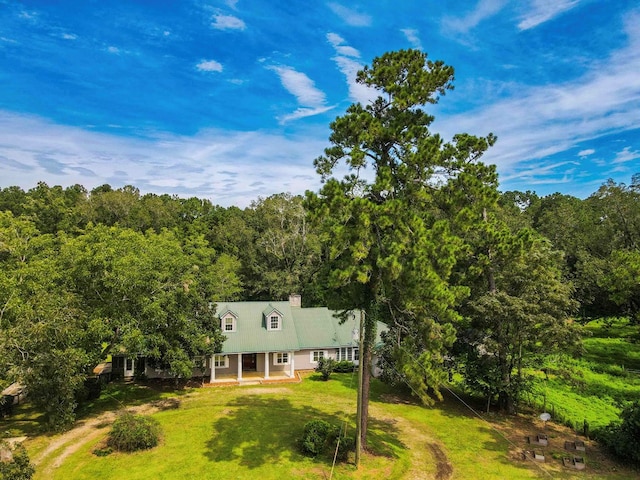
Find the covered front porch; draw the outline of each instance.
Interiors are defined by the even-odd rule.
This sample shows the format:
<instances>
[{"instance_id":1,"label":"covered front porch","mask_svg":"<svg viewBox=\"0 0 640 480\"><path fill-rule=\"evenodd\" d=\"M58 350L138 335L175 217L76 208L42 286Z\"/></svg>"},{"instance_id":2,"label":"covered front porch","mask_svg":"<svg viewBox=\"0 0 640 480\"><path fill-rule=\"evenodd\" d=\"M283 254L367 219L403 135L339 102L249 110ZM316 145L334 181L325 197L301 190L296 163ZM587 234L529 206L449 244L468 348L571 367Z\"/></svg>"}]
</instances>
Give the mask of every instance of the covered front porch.
<instances>
[{"instance_id":1,"label":"covered front porch","mask_svg":"<svg viewBox=\"0 0 640 480\"><path fill-rule=\"evenodd\" d=\"M209 383L213 384L220 383L235 383L239 384L276 382L289 380L298 381L295 370L294 351L289 352L238 353L221 354L213 355L210 360L210 374Z\"/></svg>"}]
</instances>

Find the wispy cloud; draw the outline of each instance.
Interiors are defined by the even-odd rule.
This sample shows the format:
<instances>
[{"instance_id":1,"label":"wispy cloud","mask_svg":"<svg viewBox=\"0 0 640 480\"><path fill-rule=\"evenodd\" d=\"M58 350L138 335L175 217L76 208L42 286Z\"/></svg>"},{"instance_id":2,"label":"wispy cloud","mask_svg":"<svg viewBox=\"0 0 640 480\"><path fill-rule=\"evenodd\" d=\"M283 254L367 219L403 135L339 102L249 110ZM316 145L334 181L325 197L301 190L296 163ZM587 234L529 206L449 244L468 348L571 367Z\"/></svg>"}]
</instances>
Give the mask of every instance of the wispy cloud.
<instances>
[{"instance_id":1,"label":"wispy cloud","mask_svg":"<svg viewBox=\"0 0 640 480\"><path fill-rule=\"evenodd\" d=\"M332 3L328 3L328 7L338 16L346 23L351 26L361 27L366 26L370 26L372 22L372 17L366 13L362 13L358 11L344 6L334 2L330 2Z\"/></svg>"},{"instance_id":2,"label":"wispy cloud","mask_svg":"<svg viewBox=\"0 0 640 480\"><path fill-rule=\"evenodd\" d=\"M246 26L245 22L239 18L231 15L217 14L213 16L213 20L211 24L212 27L219 30L244 30Z\"/></svg>"},{"instance_id":3,"label":"wispy cloud","mask_svg":"<svg viewBox=\"0 0 640 480\"><path fill-rule=\"evenodd\" d=\"M594 154L596 150L592 149L586 149L578 152L578 156L582 158L585 158Z\"/></svg>"},{"instance_id":4,"label":"wispy cloud","mask_svg":"<svg viewBox=\"0 0 640 480\"><path fill-rule=\"evenodd\" d=\"M638 114L640 107L640 77L637 73L640 69L640 30L637 26L640 14L629 15L625 29L628 36L628 46L606 58L592 64L592 69L582 77L572 81L548 86L522 87L517 96L495 101L484 107L435 121L434 127L448 136L463 131L483 136L490 131L498 135L498 142L486 155L485 160L490 163L496 163L504 178L516 178L527 173L533 163L538 165L547 162L546 158L568 151L585 142L609 135L639 129ZM584 149L581 153L586 155L589 151Z\"/></svg>"},{"instance_id":5,"label":"wispy cloud","mask_svg":"<svg viewBox=\"0 0 640 480\"><path fill-rule=\"evenodd\" d=\"M75 40L78 38L77 35L68 33L62 33L60 37L66 40Z\"/></svg>"},{"instance_id":6,"label":"wispy cloud","mask_svg":"<svg viewBox=\"0 0 640 480\"><path fill-rule=\"evenodd\" d=\"M417 49L422 50L422 45L419 37L419 33L417 29L405 28L406 29L401 29L401 31L412 46L412 47Z\"/></svg>"},{"instance_id":7,"label":"wispy cloud","mask_svg":"<svg viewBox=\"0 0 640 480\"><path fill-rule=\"evenodd\" d=\"M222 64L214 60L203 60L196 65L196 69L200 71L211 72L222 72L223 68Z\"/></svg>"},{"instance_id":8,"label":"wispy cloud","mask_svg":"<svg viewBox=\"0 0 640 480\"><path fill-rule=\"evenodd\" d=\"M284 136L259 132L245 132L213 129L202 131L193 137L165 134L145 139L119 136L88 131L79 128L57 125L40 118L26 116L0 111L0 163L3 167L3 186L16 185L30 188L45 178L50 185L58 184L66 186L78 183L90 189L105 183L118 187L128 184L136 185L144 193L165 193L211 199L214 203L244 207L259 196L265 196L286 191L301 195L307 189L318 189L321 181L314 171L312 161L326 145L323 133L305 131L296 136ZM230 189L225 182L235 178L235 185Z\"/></svg>"},{"instance_id":9,"label":"wispy cloud","mask_svg":"<svg viewBox=\"0 0 640 480\"><path fill-rule=\"evenodd\" d=\"M465 33L477 26L482 21L495 15L504 7L508 0L479 0L479 1L474 9L466 15L462 17L456 17L448 16L443 19L443 26L447 29L459 33Z\"/></svg>"},{"instance_id":10,"label":"wispy cloud","mask_svg":"<svg viewBox=\"0 0 640 480\"><path fill-rule=\"evenodd\" d=\"M313 81L305 74L287 66L269 66L268 69L274 71L278 75L283 86L288 92L295 96L300 106L296 111L280 118L280 122L284 122L325 112L331 108L326 105L326 97L325 93L318 89Z\"/></svg>"},{"instance_id":11,"label":"wispy cloud","mask_svg":"<svg viewBox=\"0 0 640 480\"><path fill-rule=\"evenodd\" d=\"M569 10L577 6L581 0L530 0L527 12L522 16L517 28L521 30L528 30L548 21Z\"/></svg>"},{"instance_id":12,"label":"wispy cloud","mask_svg":"<svg viewBox=\"0 0 640 480\"><path fill-rule=\"evenodd\" d=\"M635 160L640 158L640 151L636 150L631 150L631 147L625 147L623 150L616 153L616 157L614 158L613 163L625 163L630 161Z\"/></svg>"},{"instance_id":13,"label":"wispy cloud","mask_svg":"<svg viewBox=\"0 0 640 480\"><path fill-rule=\"evenodd\" d=\"M358 71L362 69L364 65L360 59L360 52L356 49L346 44L345 40L339 35L334 33L328 33L327 38L328 42L332 45L335 50L337 55L331 59L337 63L339 70L346 76L350 99L355 102L359 102L365 104L377 97L376 91L366 86L356 82L356 75Z\"/></svg>"}]
</instances>

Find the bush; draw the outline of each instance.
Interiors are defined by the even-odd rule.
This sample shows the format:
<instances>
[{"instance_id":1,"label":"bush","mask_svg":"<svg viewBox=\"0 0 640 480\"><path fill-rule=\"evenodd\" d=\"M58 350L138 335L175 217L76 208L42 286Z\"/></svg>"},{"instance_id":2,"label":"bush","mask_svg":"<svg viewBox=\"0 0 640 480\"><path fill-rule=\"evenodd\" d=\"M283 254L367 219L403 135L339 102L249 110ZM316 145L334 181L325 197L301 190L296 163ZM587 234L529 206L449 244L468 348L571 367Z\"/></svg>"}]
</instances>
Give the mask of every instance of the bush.
<instances>
[{"instance_id":1,"label":"bush","mask_svg":"<svg viewBox=\"0 0 640 480\"><path fill-rule=\"evenodd\" d=\"M326 449L329 439L335 434L336 428L327 422L322 420L313 420L304 424L304 434L302 440L302 451L312 456L316 456L322 453Z\"/></svg>"},{"instance_id":2,"label":"bush","mask_svg":"<svg viewBox=\"0 0 640 480\"><path fill-rule=\"evenodd\" d=\"M323 381L329 380L330 376L333 372L335 367L336 361L332 358L321 358L318 360L318 364L314 371L321 373Z\"/></svg>"},{"instance_id":3,"label":"bush","mask_svg":"<svg viewBox=\"0 0 640 480\"><path fill-rule=\"evenodd\" d=\"M160 427L157 421L150 417L125 412L118 417L114 423L107 442L108 446L116 450L128 452L145 449L153 448L158 444L160 436Z\"/></svg>"},{"instance_id":4,"label":"bush","mask_svg":"<svg viewBox=\"0 0 640 480\"><path fill-rule=\"evenodd\" d=\"M346 360L341 360L343 361L336 362L334 368L334 372L341 373L351 373L354 371L356 367L354 363L350 361Z\"/></svg>"},{"instance_id":5,"label":"bush","mask_svg":"<svg viewBox=\"0 0 640 480\"><path fill-rule=\"evenodd\" d=\"M35 469L29 458L25 448L20 444L19 444L12 448L7 442L2 441L0 444L0 451L11 459L5 460L0 460L0 479L5 480L30 480L35 472Z\"/></svg>"},{"instance_id":6,"label":"bush","mask_svg":"<svg viewBox=\"0 0 640 480\"><path fill-rule=\"evenodd\" d=\"M355 450L355 437L346 436L341 433L336 436L333 442L333 448L334 452L337 444L338 449L336 457L337 460L343 462L347 461L349 453Z\"/></svg>"},{"instance_id":7,"label":"bush","mask_svg":"<svg viewBox=\"0 0 640 480\"><path fill-rule=\"evenodd\" d=\"M606 427L597 434L598 440L605 444L613 453L622 459L627 460L640 467L640 402L636 402L625 408L621 414L621 418L622 422L613 422Z\"/></svg>"}]
</instances>

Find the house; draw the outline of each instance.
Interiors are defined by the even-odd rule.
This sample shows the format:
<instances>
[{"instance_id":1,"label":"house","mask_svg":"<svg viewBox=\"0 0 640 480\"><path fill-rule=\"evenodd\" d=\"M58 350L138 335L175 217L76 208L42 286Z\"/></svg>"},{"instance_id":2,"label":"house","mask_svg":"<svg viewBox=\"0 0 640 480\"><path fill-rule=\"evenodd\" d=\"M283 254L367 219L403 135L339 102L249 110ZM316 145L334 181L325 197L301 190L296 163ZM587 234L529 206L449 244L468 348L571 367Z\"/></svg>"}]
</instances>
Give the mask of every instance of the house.
<instances>
[{"instance_id":1,"label":"house","mask_svg":"<svg viewBox=\"0 0 640 480\"><path fill-rule=\"evenodd\" d=\"M296 377L296 371L315 369L321 358L359 362L358 335L359 313L350 315L347 321L341 323L335 312L323 307L302 308L300 295L291 295L289 301L224 302L217 303L216 315L219 319L222 332L226 338L222 346L222 351L203 361L204 368L194 370L194 376L207 378L211 383L232 381L292 379ZM123 377L131 377L142 370L148 378L161 378L169 376L165 372L149 365L142 359L113 358L113 373L122 371ZM377 343L381 343L380 332L387 329L384 324L378 323Z\"/></svg>"}]
</instances>

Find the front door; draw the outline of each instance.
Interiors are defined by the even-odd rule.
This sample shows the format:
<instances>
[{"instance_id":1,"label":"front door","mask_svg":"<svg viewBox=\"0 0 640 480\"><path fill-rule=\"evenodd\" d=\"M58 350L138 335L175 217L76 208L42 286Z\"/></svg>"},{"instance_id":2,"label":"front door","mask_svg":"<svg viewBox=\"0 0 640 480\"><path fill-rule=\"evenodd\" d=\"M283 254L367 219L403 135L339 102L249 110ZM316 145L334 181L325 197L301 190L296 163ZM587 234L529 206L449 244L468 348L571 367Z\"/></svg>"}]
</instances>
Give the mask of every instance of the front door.
<instances>
[{"instance_id":1,"label":"front door","mask_svg":"<svg viewBox=\"0 0 640 480\"><path fill-rule=\"evenodd\" d=\"M256 371L257 356L258 355L254 353L252 354L243 354L242 357L242 370L245 371Z\"/></svg>"}]
</instances>

